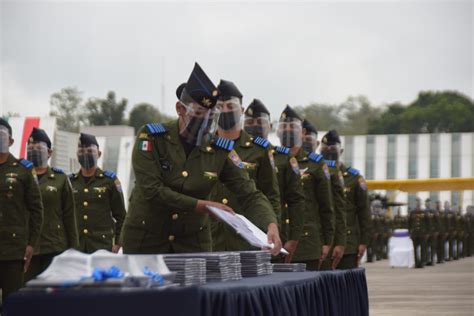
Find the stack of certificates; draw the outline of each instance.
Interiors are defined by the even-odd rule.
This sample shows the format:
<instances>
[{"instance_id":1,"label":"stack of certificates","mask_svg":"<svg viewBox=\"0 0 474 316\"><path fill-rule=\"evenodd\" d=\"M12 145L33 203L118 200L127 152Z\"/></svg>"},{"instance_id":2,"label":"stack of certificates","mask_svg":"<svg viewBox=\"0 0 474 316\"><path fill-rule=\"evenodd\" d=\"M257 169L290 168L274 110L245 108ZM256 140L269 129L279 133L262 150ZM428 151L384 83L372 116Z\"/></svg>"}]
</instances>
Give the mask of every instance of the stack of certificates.
<instances>
[{"instance_id":1,"label":"stack of certificates","mask_svg":"<svg viewBox=\"0 0 474 316\"><path fill-rule=\"evenodd\" d=\"M306 264L304 263L276 263L274 264L273 265L273 272L305 272L306 270Z\"/></svg>"},{"instance_id":2,"label":"stack of certificates","mask_svg":"<svg viewBox=\"0 0 474 316\"><path fill-rule=\"evenodd\" d=\"M174 282L183 285L201 285L206 284L206 260L199 258L173 257L165 254L164 259L167 266L170 271L176 272L176 274Z\"/></svg>"},{"instance_id":3,"label":"stack of certificates","mask_svg":"<svg viewBox=\"0 0 474 316\"><path fill-rule=\"evenodd\" d=\"M241 267L243 277L248 277L268 275L273 272L271 261L271 255L269 252L261 251L240 251L240 257L242 268Z\"/></svg>"}]
</instances>

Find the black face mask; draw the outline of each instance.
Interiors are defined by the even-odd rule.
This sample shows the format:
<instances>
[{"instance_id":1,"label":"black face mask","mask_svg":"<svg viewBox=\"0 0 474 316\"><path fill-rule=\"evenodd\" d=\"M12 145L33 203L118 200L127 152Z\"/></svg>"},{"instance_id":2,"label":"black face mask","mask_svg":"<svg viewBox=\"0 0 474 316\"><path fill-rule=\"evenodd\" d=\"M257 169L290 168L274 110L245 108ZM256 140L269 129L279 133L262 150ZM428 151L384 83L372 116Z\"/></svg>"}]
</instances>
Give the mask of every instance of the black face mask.
<instances>
[{"instance_id":1,"label":"black face mask","mask_svg":"<svg viewBox=\"0 0 474 316\"><path fill-rule=\"evenodd\" d=\"M322 152L322 155L325 160L338 160L339 156L337 152L329 151L326 151Z\"/></svg>"},{"instance_id":2,"label":"black face mask","mask_svg":"<svg viewBox=\"0 0 474 316\"><path fill-rule=\"evenodd\" d=\"M297 139L295 133L291 132L283 132L281 137L281 141L282 145L289 148L293 147L297 145Z\"/></svg>"},{"instance_id":3,"label":"black face mask","mask_svg":"<svg viewBox=\"0 0 474 316\"><path fill-rule=\"evenodd\" d=\"M259 137L266 138L264 134L264 130L262 126L254 125L252 126L245 126L244 129L247 133L254 137Z\"/></svg>"},{"instance_id":4,"label":"black face mask","mask_svg":"<svg viewBox=\"0 0 474 316\"><path fill-rule=\"evenodd\" d=\"M43 168L47 167L48 155L48 151L46 150L28 150L27 155L28 160L30 160L36 168L37 167Z\"/></svg>"},{"instance_id":5,"label":"black face mask","mask_svg":"<svg viewBox=\"0 0 474 316\"><path fill-rule=\"evenodd\" d=\"M306 142L305 140L302 144L302 146L303 150L309 153L310 153L314 151L314 147L312 142Z\"/></svg>"},{"instance_id":6,"label":"black face mask","mask_svg":"<svg viewBox=\"0 0 474 316\"><path fill-rule=\"evenodd\" d=\"M81 166L86 169L90 169L96 166L97 162L97 157L93 154L85 154L81 155L78 155L78 160Z\"/></svg>"},{"instance_id":7,"label":"black face mask","mask_svg":"<svg viewBox=\"0 0 474 316\"><path fill-rule=\"evenodd\" d=\"M221 129L225 130L229 130L233 128L237 123L236 117L240 117L239 116L236 110L231 112L221 112L219 116L218 124Z\"/></svg>"}]
</instances>

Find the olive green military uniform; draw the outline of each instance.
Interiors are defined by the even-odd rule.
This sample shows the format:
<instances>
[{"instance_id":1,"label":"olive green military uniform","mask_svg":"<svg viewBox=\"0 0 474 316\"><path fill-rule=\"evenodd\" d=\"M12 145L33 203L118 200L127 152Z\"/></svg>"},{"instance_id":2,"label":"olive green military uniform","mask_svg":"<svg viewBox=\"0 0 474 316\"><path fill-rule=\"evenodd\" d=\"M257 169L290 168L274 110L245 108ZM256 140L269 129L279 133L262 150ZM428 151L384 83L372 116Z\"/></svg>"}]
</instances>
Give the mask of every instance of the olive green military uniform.
<instances>
[{"instance_id":1,"label":"olive green military uniform","mask_svg":"<svg viewBox=\"0 0 474 316\"><path fill-rule=\"evenodd\" d=\"M382 240L382 258L387 260L388 256L388 246L389 238L391 237L393 229L393 223L392 219L387 216L384 216L384 230Z\"/></svg>"},{"instance_id":2,"label":"olive green military uniform","mask_svg":"<svg viewBox=\"0 0 474 316\"><path fill-rule=\"evenodd\" d=\"M468 213L469 229L469 245L468 250L469 248L468 255L469 256L473 256L474 254L474 214L472 213Z\"/></svg>"},{"instance_id":3,"label":"olive green military uniform","mask_svg":"<svg viewBox=\"0 0 474 316\"><path fill-rule=\"evenodd\" d=\"M302 184L299 165L297 159L290 156L290 151L288 147L276 146L271 151L274 156L275 167L277 175L281 204L281 216L279 219L280 227L280 233L283 244L289 240L299 240L303 230L305 210L305 204L304 190Z\"/></svg>"},{"instance_id":4,"label":"olive green military uniform","mask_svg":"<svg viewBox=\"0 0 474 316\"><path fill-rule=\"evenodd\" d=\"M260 137L253 138L246 132L242 130L240 138L235 142L234 149L240 157L250 178L255 182L257 189L261 191L268 199L272 205L276 217L280 218L281 214L279 189L274 166L273 155L270 150L270 143L266 140ZM237 234L233 228L222 222L211 218L211 226L213 247L213 251L229 251L246 250L255 249L251 245ZM245 216L250 217L242 208L237 196L230 191L223 183L217 181L209 196L209 200L219 202L228 205L237 213ZM259 227L265 231L268 227ZM253 209L252 212L258 212L258 209Z\"/></svg>"},{"instance_id":5,"label":"olive green military uniform","mask_svg":"<svg viewBox=\"0 0 474 316\"><path fill-rule=\"evenodd\" d=\"M86 179L80 171L70 176L74 196L77 226L79 235L79 250L86 253L91 253L102 248L111 251L114 244L118 243L121 233L122 226L126 213L124 203L124 199L120 182L114 173L110 171L103 171L98 167L96 172L90 179Z\"/></svg>"},{"instance_id":6,"label":"olive green military uniform","mask_svg":"<svg viewBox=\"0 0 474 316\"><path fill-rule=\"evenodd\" d=\"M427 244L428 246L428 251L427 264L434 265L437 261L437 247L438 237L440 229L440 225L439 216L432 209L427 212L427 218L429 237Z\"/></svg>"},{"instance_id":7,"label":"olive green military uniform","mask_svg":"<svg viewBox=\"0 0 474 316\"><path fill-rule=\"evenodd\" d=\"M463 225L463 252L462 254L463 258L466 257L470 256L469 250L470 246L469 243L469 239L470 223L469 216L467 213L462 217Z\"/></svg>"},{"instance_id":8,"label":"olive green military uniform","mask_svg":"<svg viewBox=\"0 0 474 316\"><path fill-rule=\"evenodd\" d=\"M44 222L39 243L35 248L35 254L31 262L30 268L25 278L26 281L34 278L48 267L54 256L69 248L78 248L78 238L72 189L68 176L60 169L56 168L48 168L45 174L38 176L44 211Z\"/></svg>"},{"instance_id":9,"label":"olive green military uniform","mask_svg":"<svg viewBox=\"0 0 474 316\"><path fill-rule=\"evenodd\" d=\"M344 178L344 189L346 196L346 218L347 222L346 237L346 245L344 255L338 266L341 269L347 269L356 268L358 260L357 256L358 252L358 248L360 244L368 245L370 237L371 225L371 220L369 202L367 187L364 177L355 169L351 167L347 167L341 164L340 169Z\"/></svg>"},{"instance_id":10,"label":"olive green military uniform","mask_svg":"<svg viewBox=\"0 0 474 316\"><path fill-rule=\"evenodd\" d=\"M23 286L24 275L23 274L24 256L27 245L35 246L39 240L43 219L43 208L40 191L38 186L36 177L33 173L32 168L32 163L26 160L17 160L14 156L10 154L6 162L0 165L0 277L0 288L2 289L3 299L13 292Z\"/></svg>"},{"instance_id":11,"label":"olive green military uniform","mask_svg":"<svg viewBox=\"0 0 474 316\"><path fill-rule=\"evenodd\" d=\"M344 177L335 160L325 160L325 162L328 167L330 174L331 193L335 215L335 232L333 246L330 250L328 256L321 266L322 271L332 269L332 260L331 256L335 246L341 246L346 247L346 235L347 231L346 210L347 204L344 186ZM338 264L338 268L340 268L342 262L345 259L343 257Z\"/></svg>"},{"instance_id":12,"label":"olive green military uniform","mask_svg":"<svg viewBox=\"0 0 474 316\"><path fill-rule=\"evenodd\" d=\"M301 179L304 188L305 202L305 208L303 232L293 258L293 262L306 262L308 270L318 270L322 247L324 245L332 245L335 238L335 214L331 192L330 172L322 156L313 152L307 155L301 149L296 156L301 172ZM341 235L337 238L343 238Z\"/></svg>"},{"instance_id":13,"label":"olive green military uniform","mask_svg":"<svg viewBox=\"0 0 474 316\"><path fill-rule=\"evenodd\" d=\"M398 214L394 216L393 221L393 229L407 229L408 227L408 221L406 216L398 215Z\"/></svg>"},{"instance_id":14,"label":"olive green military uniform","mask_svg":"<svg viewBox=\"0 0 474 316\"><path fill-rule=\"evenodd\" d=\"M410 212L409 219L409 228L410 236L413 242L414 247L415 261L416 267L422 267L426 264L427 254L427 248L426 244L427 240L428 230L425 217L427 214L422 210L417 209Z\"/></svg>"},{"instance_id":15,"label":"olive green military uniform","mask_svg":"<svg viewBox=\"0 0 474 316\"><path fill-rule=\"evenodd\" d=\"M463 218L458 212L455 217L456 219L456 255L455 259L459 259L462 258L463 241L464 235L464 231Z\"/></svg>"},{"instance_id":16,"label":"olive green military uniform","mask_svg":"<svg viewBox=\"0 0 474 316\"><path fill-rule=\"evenodd\" d=\"M447 261L454 260L456 252L455 248L456 244L455 245L456 231L456 221L455 214L448 210L447 215L445 212L446 220L446 224L448 235L448 243L449 249L448 254Z\"/></svg>"},{"instance_id":17,"label":"olive green military uniform","mask_svg":"<svg viewBox=\"0 0 474 316\"><path fill-rule=\"evenodd\" d=\"M271 223L277 223L275 213L268 199L258 190L246 171L243 163L233 147L234 142L223 138L217 138L212 143L204 142L202 146L194 147L187 157L178 132L178 120L164 124L148 124L140 129L132 154L132 164L135 172L136 180L123 230L123 252L137 254L212 251L212 243L208 215L195 212L198 199L206 199L219 179L238 199L243 211L249 216L249 220L259 227L267 227Z\"/></svg>"},{"instance_id":18,"label":"olive green military uniform","mask_svg":"<svg viewBox=\"0 0 474 316\"><path fill-rule=\"evenodd\" d=\"M376 260L382 260L383 256L383 237L385 230L385 216L380 214L374 214L372 217L373 225L373 229L372 248L373 252L371 256L375 255Z\"/></svg>"},{"instance_id":19,"label":"olive green military uniform","mask_svg":"<svg viewBox=\"0 0 474 316\"><path fill-rule=\"evenodd\" d=\"M434 211L438 219L438 228L437 249L437 263L443 263L447 254L446 254L445 250L446 250L447 239L446 220L446 216L442 213L438 211Z\"/></svg>"}]
</instances>

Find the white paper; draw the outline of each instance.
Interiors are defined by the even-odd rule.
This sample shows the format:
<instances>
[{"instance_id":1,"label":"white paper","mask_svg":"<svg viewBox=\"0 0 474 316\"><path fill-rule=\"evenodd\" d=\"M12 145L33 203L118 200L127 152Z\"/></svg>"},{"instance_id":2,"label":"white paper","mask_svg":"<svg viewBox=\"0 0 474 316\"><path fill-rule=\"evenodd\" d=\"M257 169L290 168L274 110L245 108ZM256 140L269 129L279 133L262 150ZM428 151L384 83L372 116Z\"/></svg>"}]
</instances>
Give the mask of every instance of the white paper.
<instances>
[{"instance_id":1,"label":"white paper","mask_svg":"<svg viewBox=\"0 0 474 316\"><path fill-rule=\"evenodd\" d=\"M211 206L206 207L216 216L224 222L233 228L240 235L246 240L253 246L260 248L264 248L271 249L274 247L274 244L269 244L267 239L267 235L244 216L240 214L233 214L218 208ZM283 248L279 252L286 255L290 253Z\"/></svg>"}]
</instances>

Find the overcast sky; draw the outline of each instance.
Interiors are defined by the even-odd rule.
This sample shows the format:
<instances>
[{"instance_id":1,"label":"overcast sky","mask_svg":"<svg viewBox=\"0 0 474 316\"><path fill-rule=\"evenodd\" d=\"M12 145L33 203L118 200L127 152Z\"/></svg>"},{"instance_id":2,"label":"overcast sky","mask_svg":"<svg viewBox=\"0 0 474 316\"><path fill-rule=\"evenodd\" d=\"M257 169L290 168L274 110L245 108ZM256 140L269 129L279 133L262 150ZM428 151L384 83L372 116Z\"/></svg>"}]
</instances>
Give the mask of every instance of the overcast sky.
<instances>
[{"instance_id":1,"label":"overcast sky","mask_svg":"<svg viewBox=\"0 0 474 316\"><path fill-rule=\"evenodd\" d=\"M117 96L129 98L129 108L139 102L149 102L162 109L162 85L164 85L165 112L174 114L175 88L188 77L196 60L216 84L220 78L234 81L243 93L245 106L255 97L260 98L275 115L286 105L304 105L314 102L340 103L350 95L364 94L375 104L412 101L420 90L437 90L454 89L473 97L473 1L434 2L430 1L315 3L302 2L218 3L203 2L191 3L121 3L108 1L100 4L85 2L63 3L9 2L1 1L1 92L0 113L15 112L25 115L44 115L49 113L49 96L64 87L73 86L84 92L84 97L104 97L109 90L116 90Z\"/></svg>"}]
</instances>

